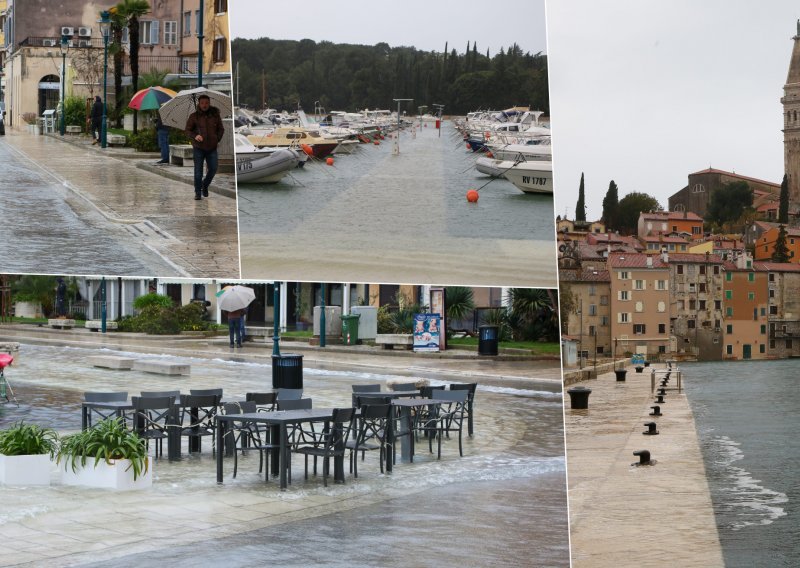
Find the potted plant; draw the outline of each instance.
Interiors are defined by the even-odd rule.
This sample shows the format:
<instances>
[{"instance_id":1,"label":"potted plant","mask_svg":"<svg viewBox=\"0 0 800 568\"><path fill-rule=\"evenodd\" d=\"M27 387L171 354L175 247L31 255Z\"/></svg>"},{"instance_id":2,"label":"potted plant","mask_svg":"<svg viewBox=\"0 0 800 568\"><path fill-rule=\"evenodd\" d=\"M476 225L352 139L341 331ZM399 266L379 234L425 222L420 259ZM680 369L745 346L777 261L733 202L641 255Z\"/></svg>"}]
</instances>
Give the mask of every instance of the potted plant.
<instances>
[{"instance_id":1,"label":"potted plant","mask_svg":"<svg viewBox=\"0 0 800 568\"><path fill-rule=\"evenodd\" d=\"M63 437L57 454L57 464L64 460L64 474L62 478L65 485L76 485L117 489L121 490L146 488L152 486L152 469L147 453L145 441L134 432L127 430L122 418L103 420L90 429L68 436Z\"/></svg>"},{"instance_id":2,"label":"potted plant","mask_svg":"<svg viewBox=\"0 0 800 568\"><path fill-rule=\"evenodd\" d=\"M33 424L26 424L21 421L16 423L10 428L0 431L0 484L11 485L49 485L53 457L58 447L58 435L54 430Z\"/></svg>"},{"instance_id":3,"label":"potted plant","mask_svg":"<svg viewBox=\"0 0 800 568\"><path fill-rule=\"evenodd\" d=\"M27 112L22 114L22 118L28 127L29 134L35 134L35 130L34 130L37 125L37 115L32 112Z\"/></svg>"}]
</instances>

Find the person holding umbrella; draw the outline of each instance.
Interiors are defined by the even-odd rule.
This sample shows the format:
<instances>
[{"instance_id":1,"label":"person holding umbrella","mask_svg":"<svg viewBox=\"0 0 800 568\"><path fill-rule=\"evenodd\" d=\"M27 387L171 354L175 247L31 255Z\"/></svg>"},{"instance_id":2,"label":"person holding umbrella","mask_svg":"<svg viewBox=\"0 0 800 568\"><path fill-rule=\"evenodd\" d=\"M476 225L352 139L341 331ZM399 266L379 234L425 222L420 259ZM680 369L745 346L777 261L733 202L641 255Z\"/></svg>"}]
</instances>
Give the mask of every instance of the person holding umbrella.
<instances>
[{"instance_id":1,"label":"person holding umbrella","mask_svg":"<svg viewBox=\"0 0 800 568\"><path fill-rule=\"evenodd\" d=\"M143 89L134 94L127 107L137 110L159 110L163 104L175 97L177 93L170 89L159 86L154 86ZM169 164L169 134L170 128L162 122L161 116L157 112L156 119L156 128L158 144L161 154L161 160L155 163L158 165Z\"/></svg>"},{"instance_id":2,"label":"person holding umbrella","mask_svg":"<svg viewBox=\"0 0 800 568\"><path fill-rule=\"evenodd\" d=\"M249 306L255 298L255 293L253 289L249 287L238 285L234 285L225 287L216 294L218 299L217 304L220 310L227 313L229 331L230 347L238 346L241 349L243 340L243 320Z\"/></svg>"},{"instance_id":3,"label":"person holding umbrella","mask_svg":"<svg viewBox=\"0 0 800 568\"><path fill-rule=\"evenodd\" d=\"M96 96L91 109L91 131L93 139L92 145L96 145L100 142L100 138L102 126L103 108L103 103L100 96Z\"/></svg>"},{"instance_id":4,"label":"person holding umbrella","mask_svg":"<svg viewBox=\"0 0 800 568\"><path fill-rule=\"evenodd\" d=\"M211 105L210 97L204 93L197 97L197 110L188 117L185 129L186 133L193 143L195 201L209 196L208 189L217 171L218 163L217 147L224 133L224 128L222 118L218 108ZM203 175L203 162L207 163L207 172L204 179Z\"/></svg>"}]
</instances>

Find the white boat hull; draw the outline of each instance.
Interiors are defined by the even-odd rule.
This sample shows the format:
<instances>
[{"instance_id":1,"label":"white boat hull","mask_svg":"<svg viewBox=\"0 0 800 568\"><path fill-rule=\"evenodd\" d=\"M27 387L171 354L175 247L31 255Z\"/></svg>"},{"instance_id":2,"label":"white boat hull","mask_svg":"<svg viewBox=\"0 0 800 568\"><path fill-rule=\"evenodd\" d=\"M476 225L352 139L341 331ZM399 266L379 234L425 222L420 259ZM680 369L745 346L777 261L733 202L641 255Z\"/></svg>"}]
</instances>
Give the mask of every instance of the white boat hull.
<instances>
[{"instance_id":1,"label":"white boat hull","mask_svg":"<svg viewBox=\"0 0 800 568\"><path fill-rule=\"evenodd\" d=\"M553 194L553 185L552 162L534 161L530 162L521 162L504 172L504 177L525 193Z\"/></svg>"},{"instance_id":2,"label":"white boat hull","mask_svg":"<svg viewBox=\"0 0 800 568\"><path fill-rule=\"evenodd\" d=\"M240 153L236 155L237 175L237 183L276 183L297 166L299 160L296 152L288 149L279 149L266 155L259 153Z\"/></svg>"}]
</instances>

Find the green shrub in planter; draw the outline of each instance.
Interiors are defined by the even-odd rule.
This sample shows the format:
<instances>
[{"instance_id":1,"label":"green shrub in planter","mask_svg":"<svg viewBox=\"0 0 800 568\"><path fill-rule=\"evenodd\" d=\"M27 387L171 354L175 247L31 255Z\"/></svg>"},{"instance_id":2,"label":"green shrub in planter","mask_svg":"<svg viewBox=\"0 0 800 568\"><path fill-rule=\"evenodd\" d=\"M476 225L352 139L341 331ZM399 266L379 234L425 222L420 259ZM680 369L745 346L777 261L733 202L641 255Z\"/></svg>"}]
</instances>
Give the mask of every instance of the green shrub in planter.
<instances>
[{"instance_id":1,"label":"green shrub in planter","mask_svg":"<svg viewBox=\"0 0 800 568\"><path fill-rule=\"evenodd\" d=\"M88 460L93 458L95 467L102 459L109 464L114 460L130 460L130 465L128 469L133 469L134 480L148 471L148 461L145 441L136 433L126 429L122 418L103 420L93 427L84 431L71 435L63 437L57 453L57 464L63 460L65 469L71 465L73 471L77 471L78 466L85 467Z\"/></svg>"},{"instance_id":2,"label":"green shrub in planter","mask_svg":"<svg viewBox=\"0 0 800 568\"><path fill-rule=\"evenodd\" d=\"M138 297L134 300L133 305L135 309L140 310L150 306L173 307L173 300L168 296L154 293L150 293Z\"/></svg>"},{"instance_id":3,"label":"green shrub in planter","mask_svg":"<svg viewBox=\"0 0 800 568\"><path fill-rule=\"evenodd\" d=\"M0 431L0 454L8 456L34 455L49 454L52 458L58 448L58 434L52 429L43 427L33 424L26 424L21 421L16 423L10 428Z\"/></svg>"},{"instance_id":4,"label":"green shrub in planter","mask_svg":"<svg viewBox=\"0 0 800 568\"><path fill-rule=\"evenodd\" d=\"M155 152L159 151L156 133L154 128L148 128L137 131L139 133L128 135L128 144L137 151L144 152Z\"/></svg>"}]
</instances>

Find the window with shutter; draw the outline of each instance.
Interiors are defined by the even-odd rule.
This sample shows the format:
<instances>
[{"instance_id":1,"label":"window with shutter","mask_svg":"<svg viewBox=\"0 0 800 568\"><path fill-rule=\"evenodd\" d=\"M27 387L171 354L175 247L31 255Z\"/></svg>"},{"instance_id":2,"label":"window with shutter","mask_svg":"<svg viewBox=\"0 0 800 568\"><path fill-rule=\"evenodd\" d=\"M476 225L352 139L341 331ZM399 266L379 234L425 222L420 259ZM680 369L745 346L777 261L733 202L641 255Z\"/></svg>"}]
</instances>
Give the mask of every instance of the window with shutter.
<instances>
[{"instance_id":1,"label":"window with shutter","mask_svg":"<svg viewBox=\"0 0 800 568\"><path fill-rule=\"evenodd\" d=\"M150 33L151 44L155 45L159 44L159 39L160 35L159 28L159 21L155 19L152 23Z\"/></svg>"}]
</instances>

